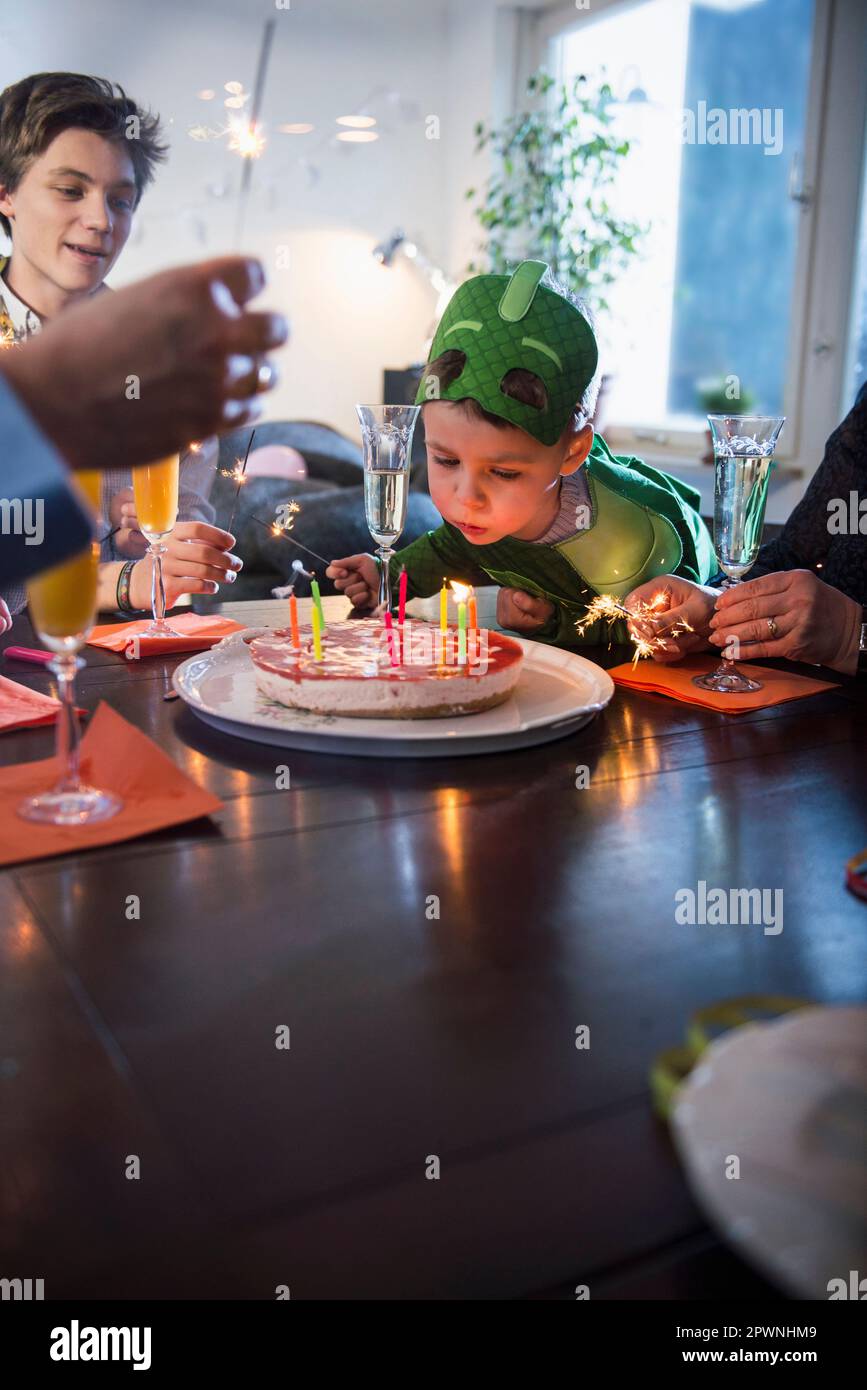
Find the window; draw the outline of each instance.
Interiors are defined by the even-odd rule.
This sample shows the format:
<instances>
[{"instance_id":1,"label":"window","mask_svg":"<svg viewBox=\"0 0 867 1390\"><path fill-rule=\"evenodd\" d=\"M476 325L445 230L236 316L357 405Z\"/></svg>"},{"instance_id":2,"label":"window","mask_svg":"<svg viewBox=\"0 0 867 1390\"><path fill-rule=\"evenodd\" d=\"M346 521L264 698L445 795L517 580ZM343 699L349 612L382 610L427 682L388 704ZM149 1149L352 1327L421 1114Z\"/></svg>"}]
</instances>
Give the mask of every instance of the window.
<instances>
[{"instance_id":1,"label":"window","mask_svg":"<svg viewBox=\"0 0 867 1390\"><path fill-rule=\"evenodd\" d=\"M867 142L865 142L865 165L862 177L862 201L857 256L857 269L853 302L848 361L845 379L842 412L847 412L867 378Z\"/></svg>"},{"instance_id":2,"label":"window","mask_svg":"<svg viewBox=\"0 0 867 1390\"><path fill-rule=\"evenodd\" d=\"M617 424L692 432L704 428L703 391L716 384L738 408L783 413L801 217L798 183L803 169L815 0L650 0L641 6L608 6L561 38L558 68L566 81L579 72L606 76L617 97L617 128L632 144L612 200L621 212L650 224L642 255L609 293L611 308L603 350L612 375L607 416Z\"/></svg>"}]
</instances>

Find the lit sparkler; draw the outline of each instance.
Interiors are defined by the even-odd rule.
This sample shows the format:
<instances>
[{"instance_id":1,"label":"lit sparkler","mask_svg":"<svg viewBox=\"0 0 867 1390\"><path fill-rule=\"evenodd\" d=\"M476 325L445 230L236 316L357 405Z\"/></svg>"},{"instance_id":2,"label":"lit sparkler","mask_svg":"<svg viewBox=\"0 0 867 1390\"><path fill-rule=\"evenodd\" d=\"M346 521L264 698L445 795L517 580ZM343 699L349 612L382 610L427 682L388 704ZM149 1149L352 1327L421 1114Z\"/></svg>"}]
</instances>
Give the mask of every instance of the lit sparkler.
<instances>
[{"instance_id":1,"label":"lit sparkler","mask_svg":"<svg viewBox=\"0 0 867 1390\"><path fill-rule=\"evenodd\" d=\"M629 609L610 594L603 594L596 597L588 604L585 618L575 626L580 636L598 620L607 621L610 626L621 617L625 617L638 627L647 625L650 621L658 618L668 608L668 596L660 591L648 602L641 599L634 609ZM658 629L655 635L646 635L640 631L629 634L635 648L632 665L636 666L639 659L650 657L661 647L664 637L674 637L694 630L684 619L679 619L665 629Z\"/></svg>"},{"instance_id":2,"label":"lit sparkler","mask_svg":"<svg viewBox=\"0 0 867 1390\"><path fill-rule=\"evenodd\" d=\"M240 249L243 233L244 219L252 174L253 160L261 155L265 142L260 130L259 120L262 107L270 53L276 22L274 18L269 18L265 24L254 86L251 114L243 141L236 146L244 161L239 193L235 241L236 249Z\"/></svg>"},{"instance_id":3,"label":"lit sparkler","mask_svg":"<svg viewBox=\"0 0 867 1390\"><path fill-rule=\"evenodd\" d=\"M246 159L255 159L260 157L266 147L266 140L259 126L253 122L230 121L228 149L237 152Z\"/></svg>"},{"instance_id":4,"label":"lit sparkler","mask_svg":"<svg viewBox=\"0 0 867 1390\"><path fill-rule=\"evenodd\" d=\"M245 475L248 460L256 431L254 427L250 435L243 461L237 460L236 467L232 470L221 469L220 474L234 479L237 485L231 515L226 529L231 533L241 488L247 480Z\"/></svg>"},{"instance_id":5,"label":"lit sparkler","mask_svg":"<svg viewBox=\"0 0 867 1390\"><path fill-rule=\"evenodd\" d=\"M290 527L275 521L270 524L253 515L252 520L269 531L274 538L284 538L297 547L317 560L326 567L331 563L320 555L304 545L289 533ZM300 506L296 503L289 506L296 512L300 511ZM289 520L294 522L294 516Z\"/></svg>"}]
</instances>

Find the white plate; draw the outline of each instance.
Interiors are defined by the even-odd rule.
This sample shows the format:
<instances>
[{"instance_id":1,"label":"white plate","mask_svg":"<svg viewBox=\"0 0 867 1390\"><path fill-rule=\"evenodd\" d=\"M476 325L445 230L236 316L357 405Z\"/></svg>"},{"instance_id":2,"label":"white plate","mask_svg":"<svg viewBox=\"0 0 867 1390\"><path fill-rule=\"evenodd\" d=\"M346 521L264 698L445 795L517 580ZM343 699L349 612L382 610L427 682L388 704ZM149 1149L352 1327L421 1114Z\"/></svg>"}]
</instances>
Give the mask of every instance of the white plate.
<instances>
[{"instance_id":1,"label":"white plate","mask_svg":"<svg viewBox=\"0 0 867 1390\"><path fill-rule=\"evenodd\" d=\"M202 721L230 734L255 741L315 751L377 757L426 757L463 755L526 747L561 738L579 729L611 701L615 685L606 671L577 654L517 638L526 654L518 684L507 702L493 709L464 717L430 719L357 719L316 714L283 706L269 700L257 687L251 658L242 637L266 632L267 628L251 628L231 635L209 651L189 657L173 673L173 687Z\"/></svg>"},{"instance_id":2,"label":"white plate","mask_svg":"<svg viewBox=\"0 0 867 1390\"><path fill-rule=\"evenodd\" d=\"M776 1021L736 1028L711 1045L683 1083L673 1114L673 1136L696 1196L722 1234L769 1277L800 1299L828 1300L830 1280L840 1279L848 1289L852 1269L867 1277L867 1161L864 1138L867 1115L867 1009L823 1006L794 1012ZM734 1157L739 1160L739 1178L734 1176Z\"/></svg>"}]
</instances>

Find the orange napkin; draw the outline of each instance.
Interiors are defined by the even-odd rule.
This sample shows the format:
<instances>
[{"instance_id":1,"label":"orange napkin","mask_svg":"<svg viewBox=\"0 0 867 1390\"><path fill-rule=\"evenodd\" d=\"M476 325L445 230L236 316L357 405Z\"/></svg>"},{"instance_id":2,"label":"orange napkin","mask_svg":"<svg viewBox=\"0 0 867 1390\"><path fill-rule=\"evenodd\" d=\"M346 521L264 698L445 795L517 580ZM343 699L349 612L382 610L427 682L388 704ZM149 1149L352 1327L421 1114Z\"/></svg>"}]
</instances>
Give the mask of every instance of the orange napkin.
<instances>
[{"instance_id":1,"label":"orange napkin","mask_svg":"<svg viewBox=\"0 0 867 1390\"><path fill-rule=\"evenodd\" d=\"M206 650L233 632L241 630L243 625L231 619L210 615L185 614L168 618L170 626L183 635L177 638L148 638L140 640L138 655L142 657L177 652L192 652ZM150 624L150 619L94 626L87 644L121 653L125 652L132 638L143 633Z\"/></svg>"},{"instance_id":2,"label":"orange napkin","mask_svg":"<svg viewBox=\"0 0 867 1390\"><path fill-rule=\"evenodd\" d=\"M0 676L0 732L32 727L54 724L60 705L59 700L28 688L10 679ZM78 710L79 715L87 714L85 710Z\"/></svg>"},{"instance_id":3,"label":"orange napkin","mask_svg":"<svg viewBox=\"0 0 867 1390\"><path fill-rule=\"evenodd\" d=\"M114 818L87 826L59 827L35 824L19 817L15 809L26 797L52 787L59 772L57 758L0 768L0 865L34 860L82 849L125 841L158 829L186 822L219 810L223 803L188 778L157 745L115 712L110 706L101 701L81 742L81 774L84 781L119 795L125 805Z\"/></svg>"},{"instance_id":4,"label":"orange napkin","mask_svg":"<svg viewBox=\"0 0 867 1390\"><path fill-rule=\"evenodd\" d=\"M610 669L609 674L617 684L630 688L665 695L678 700L729 713L739 713L758 709L836 688L835 683L785 672L778 669L738 662L737 667L746 675L761 681L763 687L760 691L725 695L703 690L691 683L693 677L715 669L720 664L717 657L699 655L686 658L673 665L661 664L648 659L641 660L634 668L630 662Z\"/></svg>"}]
</instances>

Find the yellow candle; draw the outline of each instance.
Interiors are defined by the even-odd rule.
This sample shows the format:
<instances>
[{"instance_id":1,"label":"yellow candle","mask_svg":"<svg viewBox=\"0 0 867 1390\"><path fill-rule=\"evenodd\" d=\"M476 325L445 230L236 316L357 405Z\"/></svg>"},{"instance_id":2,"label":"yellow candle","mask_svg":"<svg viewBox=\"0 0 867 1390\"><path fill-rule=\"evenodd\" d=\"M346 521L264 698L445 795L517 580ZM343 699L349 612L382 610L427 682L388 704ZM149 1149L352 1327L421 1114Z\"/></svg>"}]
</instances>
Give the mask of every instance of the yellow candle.
<instances>
[{"instance_id":1,"label":"yellow candle","mask_svg":"<svg viewBox=\"0 0 867 1390\"><path fill-rule=\"evenodd\" d=\"M440 594L440 631L444 634L447 630L447 615L448 593L445 578Z\"/></svg>"},{"instance_id":2,"label":"yellow candle","mask_svg":"<svg viewBox=\"0 0 867 1390\"><path fill-rule=\"evenodd\" d=\"M323 659L321 636L321 623L318 609L314 603L312 610L312 626L314 653L315 660L319 661Z\"/></svg>"}]
</instances>

